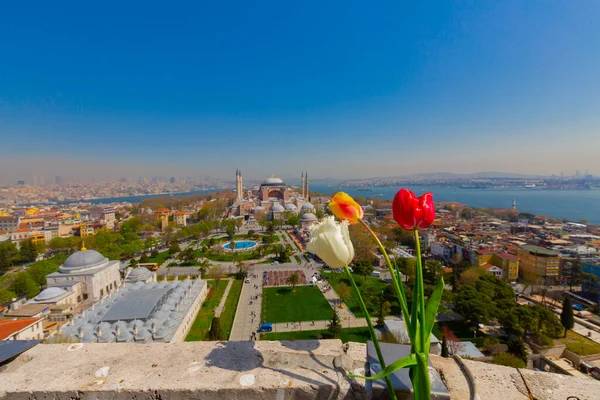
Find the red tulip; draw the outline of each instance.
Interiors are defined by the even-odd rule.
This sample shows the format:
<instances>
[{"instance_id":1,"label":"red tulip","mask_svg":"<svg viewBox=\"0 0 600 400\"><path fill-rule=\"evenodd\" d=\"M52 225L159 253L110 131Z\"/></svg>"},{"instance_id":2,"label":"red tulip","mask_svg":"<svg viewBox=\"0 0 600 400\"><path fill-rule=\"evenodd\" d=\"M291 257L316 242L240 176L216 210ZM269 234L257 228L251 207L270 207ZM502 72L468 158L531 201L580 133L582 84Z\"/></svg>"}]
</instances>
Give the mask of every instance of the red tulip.
<instances>
[{"instance_id":1,"label":"red tulip","mask_svg":"<svg viewBox=\"0 0 600 400\"><path fill-rule=\"evenodd\" d=\"M393 216L397 223L405 230L412 230L416 227L420 228L424 228L432 224L435 218L435 210L432 193L428 192L418 197L411 191L403 188L397 192L393 200L392 207Z\"/></svg>"}]
</instances>

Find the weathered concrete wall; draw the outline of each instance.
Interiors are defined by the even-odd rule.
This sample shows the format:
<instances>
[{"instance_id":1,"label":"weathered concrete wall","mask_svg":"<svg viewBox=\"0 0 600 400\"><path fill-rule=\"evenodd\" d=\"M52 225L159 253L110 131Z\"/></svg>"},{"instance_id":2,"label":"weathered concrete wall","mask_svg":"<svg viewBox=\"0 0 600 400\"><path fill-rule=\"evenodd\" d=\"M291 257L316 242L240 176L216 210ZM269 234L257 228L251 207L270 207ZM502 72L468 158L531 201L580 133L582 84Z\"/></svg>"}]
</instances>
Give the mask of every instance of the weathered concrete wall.
<instances>
[{"instance_id":1,"label":"weathered concrete wall","mask_svg":"<svg viewBox=\"0 0 600 400\"><path fill-rule=\"evenodd\" d=\"M21 355L0 372L0 397L14 399L130 399L245 399L366 399L363 382L346 379L345 371L364 373L366 354L365 345L353 343L344 345L338 340L275 342L230 342L82 344L40 345ZM446 383L453 399L466 400L476 393L483 399L564 399L569 395L584 399L597 399L600 392L600 382L541 372L528 371L465 360L445 359L433 356L432 361Z\"/></svg>"}]
</instances>

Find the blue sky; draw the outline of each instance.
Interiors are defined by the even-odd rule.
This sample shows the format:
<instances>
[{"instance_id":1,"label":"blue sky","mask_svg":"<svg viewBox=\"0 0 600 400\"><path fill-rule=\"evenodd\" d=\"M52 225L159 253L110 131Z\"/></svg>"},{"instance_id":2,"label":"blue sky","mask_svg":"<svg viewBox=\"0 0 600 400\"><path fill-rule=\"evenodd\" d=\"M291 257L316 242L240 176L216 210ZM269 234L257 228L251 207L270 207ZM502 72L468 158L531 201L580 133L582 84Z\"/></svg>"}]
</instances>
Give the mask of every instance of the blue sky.
<instances>
[{"instance_id":1,"label":"blue sky","mask_svg":"<svg viewBox=\"0 0 600 400\"><path fill-rule=\"evenodd\" d=\"M12 1L0 7L0 184L46 173L46 181L59 174L71 179L112 178L153 174L231 176L239 166L250 179L272 174L297 177L300 170L310 170L312 176L354 177L389 176L438 171L473 172L490 170L547 174L585 170L600 173L600 80L600 31L598 2L529 0L525 2L434 2L409 5L398 2L250 2L138 3L38 2L35 6Z\"/></svg>"}]
</instances>

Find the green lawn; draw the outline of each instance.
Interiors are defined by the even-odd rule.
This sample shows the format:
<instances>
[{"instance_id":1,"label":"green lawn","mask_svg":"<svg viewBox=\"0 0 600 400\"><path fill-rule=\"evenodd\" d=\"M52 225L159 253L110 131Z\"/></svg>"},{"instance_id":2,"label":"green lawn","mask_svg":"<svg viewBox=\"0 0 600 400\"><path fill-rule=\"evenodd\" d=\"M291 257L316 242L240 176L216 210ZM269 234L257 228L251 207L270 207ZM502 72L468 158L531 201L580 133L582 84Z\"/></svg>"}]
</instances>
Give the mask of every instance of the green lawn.
<instances>
[{"instance_id":1,"label":"green lawn","mask_svg":"<svg viewBox=\"0 0 600 400\"><path fill-rule=\"evenodd\" d=\"M332 337L327 330L314 330L312 331L300 331L276 333L267 333L261 334L261 340L309 340L328 339ZM362 327L360 328L347 328L342 330L339 338L344 343L351 341L354 342L366 343L370 338L370 334L367 327Z\"/></svg>"},{"instance_id":2,"label":"green lawn","mask_svg":"<svg viewBox=\"0 0 600 400\"><path fill-rule=\"evenodd\" d=\"M391 285L377 278L368 276L367 275L366 282L364 276L353 274L353 278L357 284L371 316L374 316L379 303L373 298L381 293L386 287ZM331 273L322 274L332 287L338 293L338 287L343 281L350 289L350 294L345 303L356 317L364 317L359 304L358 299L352 287L349 279L345 273L341 273L331 272ZM398 302L394 295L393 301L390 301L392 314L400 314L401 310ZM373 302L368 300L373 299Z\"/></svg>"},{"instance_id":3,"label":"green lawn","mask_svg":"<svg viewBox=\"0 0 600 400\"><path fill-rule=\"evenodd\" d=\"M235 253L229 251L225 252L220 252L211 254L207 252L203 252L200 250L196 250L195 255L198 258L206 258L212 261L222 261L229 262L233 260L235 254L235 261L245 261L252 260L260 258L254 251L239 251Z\"/></svg>"},{"instance_id":4,"label":"green lawn","mask_svg":"<svg viewBox=\"0 0 600 400\"><path fill-rule=\"evenodd\" d=\"M597 343L585 337L574 332L569 330L567 333L567 337L565 338L558 339L566 345L566 349L578 355L583 356L591 355L600 353L600 344Z\"/></svg>"},{"instance_id":5,"label":"green lawn","mask_svg":"<svg viewBox=\"0 0 600 400\"><path fill-rule=\"evenodd\" d=\"M214 317L214 309L219 303L229 281L224 279L219 281L218 290L213 290L215 283L214 281L208 281L210 288L209 292L194 321L187 336L186 336L185 341L198 341L207 340L208 333Z\"/></svg>"},{"instance_id":6,"label":"green lawn","mask_svg":"<svg viewBox=\"0 0 600 400\"><path fill-rule=\"evenodd\" d=\"M300 260L299 256L295 255L294 257L297 262L297 263L301 264L301 258Z\"/></svg>"},{"instance_id":7,"label":"green lawn","mask_svg":"<svg viewBox=\"0 0 600 400\"><path fill-rule=\"evenodd\" d=\"M168 249L167 251L160 252L157 257L149 257L148 262L151 263L156 263L160 266L161 265L170 257Z\"/></svg>"},{"instance_id":8,"label":"green lawn","mask_svg":"<svg viewBox=\"0 0 600 400\"><path fill-rule=\"evenodd\" d=\"M225 338L229 338L235 316L236 311L238 304L243 282L242 280L234 280L231 287L227 298L225 303L225 307L220 317L221 329L223 333Z\"/></svg>"},{"instance_id":9,"label":"green lawn","mask_svg":"<svg viewBox=\"0 0 600 400\"><path fill-rule=\"evenodd\" d=\"M457 338L462 341L469 341L474 343L478 347L483 347L483 341L486 335L481 332L478 332L476 339L473 332L467 322L463 321L447 321L445 322L435 322L433 327L432 332L441 342L442 338L442 327L445 325L449 327L454 333Z\"/></svg>"},{"instance_id":10,"label":"green lawn","mask_svg":"<svg viewBox=\"0 0 600 400\"><path fill-rule=\"evenodd\" d=\"M291 287L281 287L267 288L263 290L263 302L262 319L272 323L279 322L305 321L320 320L327 320L331 319L333 315L333 310L317 286L297 286L294 293L291 291Z\"/></svg>"}]
</instances>

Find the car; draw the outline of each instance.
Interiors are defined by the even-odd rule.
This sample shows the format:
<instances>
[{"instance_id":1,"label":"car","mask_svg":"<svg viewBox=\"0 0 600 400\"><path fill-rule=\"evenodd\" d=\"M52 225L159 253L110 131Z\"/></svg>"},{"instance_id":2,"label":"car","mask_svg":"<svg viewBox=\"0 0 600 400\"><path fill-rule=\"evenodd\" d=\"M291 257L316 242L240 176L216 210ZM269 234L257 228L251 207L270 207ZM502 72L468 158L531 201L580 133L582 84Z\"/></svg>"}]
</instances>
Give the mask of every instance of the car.
<instances>
[{"instance_id":1,"label":"car","mask_svg":"<svg viewBox=\"0 0 600 400\"><path fill-rule=\"evenodd\" d=\"M250 283L250 281L247 277L244 282L246 283Z\"/></svg>"},{"instance_id":2,"label":"car","mask_svg":"<svg viewBox=\"0 0 600 400\"><path fill-rule=\"evenodd\" d=\"M272 324L270 323L265 323L261 324L257 331L259 333L268 332L272 332Z\"/></svg>"},{"instance_id":3,"label":"car","mask_svg":"<svg viewBox=\"0 0 600 400\"><path fill-rule=\"evenodd\" d=\"M572 307L574 310L579 311L584 311L585 309L585 307L580 304L576 303L574 303Z\"/></svg>"},{"instance_id":4,"label":"car","mask_svg":"<svg viewBox=\"0 0 600 400\"><path fill-rule=\"evenodd\" d=\"M271 264L274 265L279 265L279 262L277 261L275 261Z\"/></svg>"}]
</instances>

